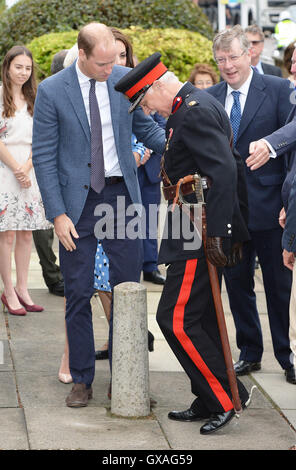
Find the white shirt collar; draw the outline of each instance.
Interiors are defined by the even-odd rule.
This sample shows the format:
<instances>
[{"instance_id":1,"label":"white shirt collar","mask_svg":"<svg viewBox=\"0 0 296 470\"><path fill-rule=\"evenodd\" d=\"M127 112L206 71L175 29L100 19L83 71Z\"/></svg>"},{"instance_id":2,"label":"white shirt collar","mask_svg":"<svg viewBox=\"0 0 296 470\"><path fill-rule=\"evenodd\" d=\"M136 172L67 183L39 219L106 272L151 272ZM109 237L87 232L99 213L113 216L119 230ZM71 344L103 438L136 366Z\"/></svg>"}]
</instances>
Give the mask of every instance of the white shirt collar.
<instances>
[{"instance_id":1,"label":"white shirt collar","mask_svg":"<svg viewBox=\"0 0 296 470\"><path fill-rule=\"evenodd\" d=\"M76 60L76 65L75 63L78 79L80 86L85 86L86 88L86 83L90 88L90 82L91 78L85 75L80 69L78 64L78 60ZM103 90L103 89L107 90L107 81L103 82L100 82L96 81L96 90Z\"/></svg>"},{"instance_id":2,"label":"white shirt collar","mask_svg":"<svg viewBox=\"0 0 296 470\"><path fill-rule=\"evenodd\" d=\"M240 91L240 93L246 96L247 96L249 89L251 81L253 77L254 72L252 68L250 68L250 73L247 79L242 85L239 89L236 90L232 88L228 83L227 86L227 98L232 92L233 91Z\"/></svg>"},{"instance_id":3,"label":"white shirt collar","mask_svg":"<svg viewBox=\"0 0 296 470\"><path fill-rule=\"evenodd\" d=\"M87 77L80 69L78 64L78 60L76 60L76 64L75 64L79 82L80 84L88 82L89 84L90 77Z\"/></svg>"},{"instance_id":4,"label":"white shirt collar","mask_svg":"<svg viewBox=\"0 0 296 470\"><path fill-rule=\"evenodd\" d=\"M257 69L260 74L264 74L261 61L259 60L258 64L256 66Z\"/></svg>"}]
</instances>

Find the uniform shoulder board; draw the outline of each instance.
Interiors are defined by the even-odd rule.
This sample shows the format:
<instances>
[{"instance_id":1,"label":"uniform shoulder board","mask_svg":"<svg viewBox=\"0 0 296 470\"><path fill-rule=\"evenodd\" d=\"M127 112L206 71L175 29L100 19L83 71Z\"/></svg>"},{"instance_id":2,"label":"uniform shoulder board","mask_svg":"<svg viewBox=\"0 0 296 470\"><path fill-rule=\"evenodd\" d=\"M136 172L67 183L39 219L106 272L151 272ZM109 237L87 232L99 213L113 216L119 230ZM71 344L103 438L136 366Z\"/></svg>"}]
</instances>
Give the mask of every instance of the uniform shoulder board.
<instances>
[{"instance_id":1,"label":"uniform shoulder board","mask_svg":"<svg viewBox=\"0 0 296 470\"><path fill-rule=\"evenodd\" d=\"M187 98L186 96L185 102L187 106L187 107L191 107L199 105L199 101L195 97L189 96Z\"/></svg>"}]
</instances>

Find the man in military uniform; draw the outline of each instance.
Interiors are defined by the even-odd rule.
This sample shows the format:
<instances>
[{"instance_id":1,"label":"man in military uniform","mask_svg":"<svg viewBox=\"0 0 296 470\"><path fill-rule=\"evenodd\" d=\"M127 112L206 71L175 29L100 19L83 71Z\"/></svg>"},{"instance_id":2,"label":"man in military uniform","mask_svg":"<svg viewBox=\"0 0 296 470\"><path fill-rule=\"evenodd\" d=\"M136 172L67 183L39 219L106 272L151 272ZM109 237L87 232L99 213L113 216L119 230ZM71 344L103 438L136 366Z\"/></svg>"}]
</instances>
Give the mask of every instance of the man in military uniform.
<instances>
[{"instance_id":1,"label":"man in military uniform","mask_svg":"<svg viewBox=\"0 0 296 470\"><path fill-rule=\"evenodd\" d=\"M204 194L206 205L207 226L206 243L208 260L218 268L220 281L221 275L220 269L234 256L231 246L237 246L236 242L248 239L248 233L241 209L246 210L244 184L238 185L238 177L242 169L239 155L233 153L231 141L232 135L230 124L224 109L215 99L203 91L197 89L190 83L183 84L161 63L159 53L155 53L141 63L116 84L115 89L125 94L132 103L130 113L140 103L146 115L156 111L168 120L166 128L167 144L163 159L164 182L171 194L168 199L174 199L176 186L180 178L197 173L204 177L207 187ZM183 233L177 240L173 235L176 213L181 217L187 217L177 204L173 212L168 210L168 236L162 239L159 256L159 263L168 265L167 276L157 313L157 320L162 331L168 342L190 379L192 392L197 397L187 411L170 411L168 418L180 421L207 420L200 430L203 435L216 431L229 422L235 414L219 333L204 248L192 249L193 244L184 248L185 238ZM237 381L239 393L243 409L248 403L249 394L241 382ZM239 185L241 194L236 194ZM239 197L243 205L239 205Z\"/></svg>"}]
</instances>

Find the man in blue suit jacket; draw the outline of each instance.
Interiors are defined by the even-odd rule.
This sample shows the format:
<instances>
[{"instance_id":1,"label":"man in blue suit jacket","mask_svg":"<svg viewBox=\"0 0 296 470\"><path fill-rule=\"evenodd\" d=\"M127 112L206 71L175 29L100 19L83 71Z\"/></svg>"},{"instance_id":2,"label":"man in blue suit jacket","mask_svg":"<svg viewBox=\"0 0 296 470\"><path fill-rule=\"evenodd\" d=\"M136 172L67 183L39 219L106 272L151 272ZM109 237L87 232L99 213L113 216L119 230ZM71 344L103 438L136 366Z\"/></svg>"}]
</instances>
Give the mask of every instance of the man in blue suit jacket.
<instances>
[{"instance_id":1,"label":"man in blue suit jacket","mask_svg":"<svg viewBox=\"0 0 296 470\"><path fill-rule=\"evenodd\" d=\"M133 239L121 231L119 236L119 228L126 227L130 219L117 205L119 196L124 199L125 207L142 202L137 177L137 170L131 147L131 136L132 132L147 146L160 153L164 147L164 131L140 110L134 115L128 114L129 102L119 93L114 90L114 85L129 69L114 65L116 55L115 40L110 29L102 24L92 23L81 29L78 38L79 57L72 66L47 79L39 85L35 106L33 136L33 161L45 208L47 218L53 222L60 242L60 262L65 282L66 320L69 348L70 371L75 385L66 400L68 407L86 406L92 395L91 385L93 381L95 368L95 353L90 301L93 291L95 254L97 246L98 222L103 219L102 205L112 210L112 219L106 219L106 224L114 224L114 234L107 234L102 243L110 263L110 283L112 288L119 283L127 281L139 282L142 264L142 243L139 238ZM102 139L105 179L103 189L92 189L95 185L91 180L91 141L101 133ZM95 132L91 132L90 125L93 121L92 104L98 101L101 124L101 131L96 122ZM112 344L112 313L110 323L109 353L111 358ZM95 86L95 98L90 95L90 78ZM102 172L98 173L96 181L100 179Z\"/></svg>"},{"instance_id":2,"label":"man in blue suit jacket","mask_svg":"<svg viewBox=\"0 0 296 470\"><path fill-rule=\"evenodd\" d=\"M282 231L278 224L278 215L282 207L281 188L286 174L284 158L271 158L266 161L259 158L255 162L249 155L249 143L273 132L284 125L292 105L290 101L290 81L273 76L257 74L251 67L251 59L248 40L239 25L232 29L221 32L214 39L214 54L222 77L224 81L207 90L225 106L231 121L234 134L234 140L236 148L246 162L246 173L249 207L249 231L252 239L244 245L243 261L235 267L225 269L224 274L230 305L237 331L237 344L240 351L239 361L235 365L236 374L242 375L261 368L261 359L263 352L263 341L254 288L254 275L255 257L257 253L262 270L264 286L275 357L284 370L288 381L295 383L295 371L290 359L291 352L289 342L289 304L291 284L291 272L283 265L281 245Z\"/></svg>"}]
</instances>

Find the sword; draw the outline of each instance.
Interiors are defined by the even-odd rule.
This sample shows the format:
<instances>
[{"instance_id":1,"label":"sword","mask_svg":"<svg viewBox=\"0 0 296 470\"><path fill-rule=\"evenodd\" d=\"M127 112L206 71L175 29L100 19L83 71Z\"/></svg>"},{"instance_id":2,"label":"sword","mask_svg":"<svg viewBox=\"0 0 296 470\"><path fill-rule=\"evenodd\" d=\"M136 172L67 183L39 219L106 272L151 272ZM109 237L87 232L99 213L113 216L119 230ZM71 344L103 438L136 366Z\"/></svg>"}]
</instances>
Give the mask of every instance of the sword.
<instances>
[{"instance_id":1,"label":"sword","mask_svg":"<svg viewBox=\"0 0 296 470\"><path fill-rule=\"evenodd\" d=\"M204 179L198 174L194 174L181 178L177 184L176 194L173 205L177 204L181 206L190 217L190 218L196 230L197 229L197 225L194 220L194 213L190 206L194 206L195 204L189 203L183 198L182 189L182 185L189 182L192 182L195 195L197 199L197 205L202 205L202 238L208 269L209 276L219 330L226 368L227 375L232 396L234 408L237 418L242 411L241 401L239 395L236 375L234 370L232 356L229 341L224 312L219 281L216 267L209 261L207 253L207 234L206 211L203 190L203 183Z\"/></svg>"}]
</instances>

